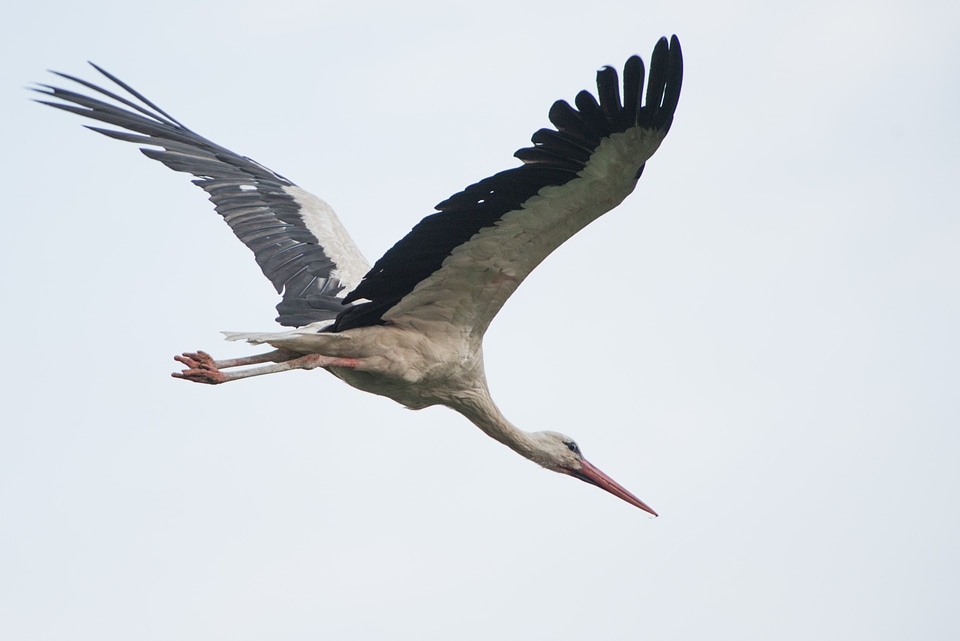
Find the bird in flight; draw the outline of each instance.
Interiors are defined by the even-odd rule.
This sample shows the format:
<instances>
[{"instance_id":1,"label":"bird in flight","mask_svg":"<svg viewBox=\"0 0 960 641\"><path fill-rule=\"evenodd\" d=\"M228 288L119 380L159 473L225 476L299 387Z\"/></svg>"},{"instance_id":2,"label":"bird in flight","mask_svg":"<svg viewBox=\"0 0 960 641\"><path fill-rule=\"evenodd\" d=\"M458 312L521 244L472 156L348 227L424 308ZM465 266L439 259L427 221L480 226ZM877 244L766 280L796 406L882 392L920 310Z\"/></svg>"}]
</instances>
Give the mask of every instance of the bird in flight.
<instances>
[{"instance_id":1,"label":"bird in flight","mask_svg":"<svg viewBox=\"0 0 960 641\"><path fill-rule=\"evenodd\" d=\"M622 89L616 69L607 66L597 72L597 96L582 90L571 105L560 99L548 111L554 128L542 128L532 135L533 144L514 153L523 164L479 181L442 202L370 267L328 204L286 178L193 132L124 82L94 64L94 68L128 94L121 95L74 76L53 72L89 90L86 94L45 84L34 88L45 96L40 102L111 126L87 126L103 135L141 145L141 152L176 171L192 174L236 236L252 251L261 269L280 295L277 322L289 330L269 333L227 333L227 339L272 346L266 353L218 361L202 350L173 357L185 368L172 376L197 383L216 384L287 370L323 368L357 389L388 397L413 410L441 404L457 411L490 436L543 467L590 483L655 516L655 511L585 459L574 439L554 431L524 432L510 423L493 402L484 373L481 342L490 322L517 287L546 256L583 227L616 206L633 191L648 159L654 154L672 124L682 83L682 54L677 37L659 39L652 53L648 75L641 57L631 56L623 67Z\"/></svg>"}]
</instances>

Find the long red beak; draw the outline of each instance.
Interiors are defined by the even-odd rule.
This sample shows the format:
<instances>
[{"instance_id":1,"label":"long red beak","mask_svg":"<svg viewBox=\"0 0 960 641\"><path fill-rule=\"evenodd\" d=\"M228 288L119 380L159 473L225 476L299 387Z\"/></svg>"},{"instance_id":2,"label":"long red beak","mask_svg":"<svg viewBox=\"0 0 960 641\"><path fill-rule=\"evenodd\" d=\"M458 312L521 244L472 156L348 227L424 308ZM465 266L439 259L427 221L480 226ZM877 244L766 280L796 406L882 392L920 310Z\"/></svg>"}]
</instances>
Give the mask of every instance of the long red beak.
<instances>
[{"instance_id":1,"label":"long red beak","mask_svg":"<svg viewBox=\"0 0 960 641\"><path fill-rule=\"evenodd\" d=\"M614 480L586 460L582 460L582 468L578 471L570 471L569 474L584 481L597 486L625 501L651 514L656 517L658 514L644 502L635 496Z\"/></svg>"}]
</instances>

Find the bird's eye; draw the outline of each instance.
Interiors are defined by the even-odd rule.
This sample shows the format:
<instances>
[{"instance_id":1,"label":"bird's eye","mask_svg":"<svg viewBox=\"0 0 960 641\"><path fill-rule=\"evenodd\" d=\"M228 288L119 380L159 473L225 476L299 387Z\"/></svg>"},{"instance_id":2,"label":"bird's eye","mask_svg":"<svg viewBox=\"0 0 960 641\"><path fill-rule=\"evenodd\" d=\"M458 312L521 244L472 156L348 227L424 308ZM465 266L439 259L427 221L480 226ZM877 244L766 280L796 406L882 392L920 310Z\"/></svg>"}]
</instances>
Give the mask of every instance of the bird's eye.
<instances>
[{"instance_id":1,"label":"bird's eye","mask_svg":"<svg viewBox=\"0 0 960 641\"><path fill-rule=\"evenodd\" d=\"M580 450L577 444L572 441L564 442L564 444L569 450L578 455L581 455Z\"/></svg>"}]
</instances>

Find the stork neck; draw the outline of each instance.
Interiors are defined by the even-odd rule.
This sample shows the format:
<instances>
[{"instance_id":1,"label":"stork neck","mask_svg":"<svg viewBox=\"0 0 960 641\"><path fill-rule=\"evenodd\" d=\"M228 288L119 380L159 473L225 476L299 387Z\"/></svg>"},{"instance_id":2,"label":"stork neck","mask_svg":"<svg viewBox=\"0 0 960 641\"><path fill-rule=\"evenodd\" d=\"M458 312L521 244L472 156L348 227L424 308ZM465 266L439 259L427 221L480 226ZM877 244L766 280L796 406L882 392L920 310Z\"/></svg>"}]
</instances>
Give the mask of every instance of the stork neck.
<instances>
[{"instance_id":1,"label":"stork neck","mask_svg":"<svg viewBox=\"0 0 960 641\"><path fill-rule=\"evenodd\" d=\"M489 436L509 447L524 457L536 461L537 446L531 434L514 426L502 413L493 401L487 389L477 390L474 394L464 395L459 398L457 406L453 407Z\"/></svg>"}]
</instances>

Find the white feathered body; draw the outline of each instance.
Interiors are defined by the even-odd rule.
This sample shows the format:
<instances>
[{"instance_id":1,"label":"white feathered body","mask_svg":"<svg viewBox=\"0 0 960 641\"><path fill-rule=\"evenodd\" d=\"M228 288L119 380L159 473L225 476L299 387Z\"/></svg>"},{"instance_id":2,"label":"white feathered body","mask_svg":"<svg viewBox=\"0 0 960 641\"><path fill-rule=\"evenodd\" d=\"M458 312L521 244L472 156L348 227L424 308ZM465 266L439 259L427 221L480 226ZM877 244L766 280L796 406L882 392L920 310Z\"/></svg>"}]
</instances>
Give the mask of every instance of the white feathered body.
<instances>
[{"instance_id":1,"label":"white feathered body","mask_svg":"<svg viewBox=\"0 0 960 641\"><path fill-rule=\"evenodd\" d=\"M277 348L305 354L316 354L359 361L356 367L325 367L332 373L355 388L390 398L408 408L417 409L440 404L459 410L457 399L466 394L486 393L487 387L483 366L481 339L462 331L453 331L450 325L445 324L435 329L382 325L335 333L324 332L306 327L287 332L255 334L226 333L227 340L245 340L254 344L269 344Z\"/></svg>"}]
</instances>

